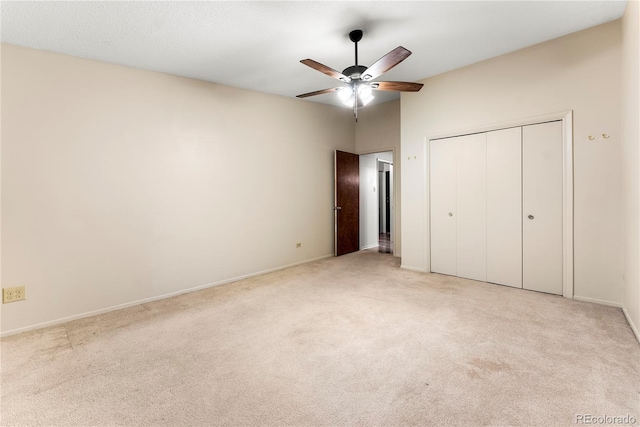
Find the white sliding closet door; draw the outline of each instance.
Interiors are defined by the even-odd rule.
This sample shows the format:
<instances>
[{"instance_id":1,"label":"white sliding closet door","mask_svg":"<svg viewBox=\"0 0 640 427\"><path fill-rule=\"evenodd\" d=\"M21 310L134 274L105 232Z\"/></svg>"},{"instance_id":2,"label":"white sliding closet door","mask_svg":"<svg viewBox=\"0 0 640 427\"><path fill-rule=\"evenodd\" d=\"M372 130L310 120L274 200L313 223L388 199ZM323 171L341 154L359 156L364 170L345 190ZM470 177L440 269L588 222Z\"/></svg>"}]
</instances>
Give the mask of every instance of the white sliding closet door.
<instances>
[{"instance_id":1,"label":"white sliding closet door","mask_svg":"<svg viewBox=\"0 0 640 427\"><path fill-rule=\"evenodd\" d=\"M487 237L487 281L498 284L522 288L522 220L521 137L522 127L516 127L487 133Z\"/></svg>"},{"instance_id":2,"label":"white sliding closet door","mask_svg":"<svg viewBox=\"0 0 640 427\"><path fill-rule=\"evenodd\" d=\"M562 219L563 205L562 121L523 126L523 287L527 289L562 295L563 287L562 279L563 239Z\"/></svg>"},{"instance_id":3,"label":"white sliding closet door","mask_svg":"<svg viewBox=\"0 0 640 427\"><path fill-rule=\"evenodd\" d=\"M432 272L452 275L456 275L456 147L455 138L430 141L430 189L430 200L431 268Z\"/></svg>"},{"instance_id":4,"label":"white sliding closet door","mask_svg":"<svg viewBox=\"0 0 640 427\"><path fill-rule=\"evenodd\" d=\"M457 149L457 189L456 193L457 219L456 223L457 269L457 276L486 282L486 157L486 133L456 137Z\"/></svg>"}]
</instances>

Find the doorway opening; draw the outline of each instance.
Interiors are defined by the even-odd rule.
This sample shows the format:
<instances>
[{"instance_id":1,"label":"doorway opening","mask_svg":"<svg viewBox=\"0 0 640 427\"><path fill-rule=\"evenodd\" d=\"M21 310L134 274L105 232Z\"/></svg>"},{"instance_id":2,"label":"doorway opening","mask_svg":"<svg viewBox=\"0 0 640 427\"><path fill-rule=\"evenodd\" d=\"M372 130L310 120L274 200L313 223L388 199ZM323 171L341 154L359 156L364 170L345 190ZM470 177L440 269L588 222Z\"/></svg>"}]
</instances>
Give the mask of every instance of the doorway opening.
<instances>
[{"instance_id":1,"label":"doorway opening","mask_svg":"<svg viewBox=\"0 0 640 427\"><path fill-rule=\"evenodd\" d=\"M393 167L394 149L358 155L336 150L335 163L334 240L336 256L359 250L376 250L380 252L395 255L395 207L394 176L396 172Z\"/></svg>"},{"instance_id":2,"label":"doorway opening","mask_svg":"<svg viewBox=\"0 0 640 427\"><path fill-rule=\"evenodd\" d=\"M377 158L378 184L378 222L379 226L378 247L380 253L393 253L393 247L391 233L393 221L392 216L393 184L393 163L388 160Z\"/></svg>"},{"instance_id":3,"label":"doorway opening","mask_svg":"<svg viewBox=\"0 0 640 427\"><path fill-rule=\"evenodd\" d=\"M360 239L359 246L360 250L374 250L390 254L395 254L394 236L395 238L394 173L393 164L394 152L390 150L363 154L359 156L359 230Z\"/></svg>"}]
</instances>

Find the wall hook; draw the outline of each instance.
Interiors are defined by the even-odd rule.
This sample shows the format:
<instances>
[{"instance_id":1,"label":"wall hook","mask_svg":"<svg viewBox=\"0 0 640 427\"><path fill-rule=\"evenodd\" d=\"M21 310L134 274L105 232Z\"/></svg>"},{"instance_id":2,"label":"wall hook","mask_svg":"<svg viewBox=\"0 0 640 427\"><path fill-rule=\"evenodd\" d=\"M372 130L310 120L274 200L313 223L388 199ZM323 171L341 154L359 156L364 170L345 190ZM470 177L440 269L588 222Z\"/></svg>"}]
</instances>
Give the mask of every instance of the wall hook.
<instances>
[{"instance_id":1,"label":"wall hook","mask_svg":"<svg viewBox=\"0 0 640 427\"><path fill-rule=\"evenodd\" d=\"M606 134L603 133L602 136L604 139L608 139L610 136Z\"/></svg>"},{"instance_id":2,"label":"wall hook","mask_svg":"<svg viewBox=\"0 0 640 427\"><path fill-rule=\"evenodd\" d=\"M589 135L588 138L589 140L593 140L596 138L591 135Z\"/></svg>"}]
</instances>

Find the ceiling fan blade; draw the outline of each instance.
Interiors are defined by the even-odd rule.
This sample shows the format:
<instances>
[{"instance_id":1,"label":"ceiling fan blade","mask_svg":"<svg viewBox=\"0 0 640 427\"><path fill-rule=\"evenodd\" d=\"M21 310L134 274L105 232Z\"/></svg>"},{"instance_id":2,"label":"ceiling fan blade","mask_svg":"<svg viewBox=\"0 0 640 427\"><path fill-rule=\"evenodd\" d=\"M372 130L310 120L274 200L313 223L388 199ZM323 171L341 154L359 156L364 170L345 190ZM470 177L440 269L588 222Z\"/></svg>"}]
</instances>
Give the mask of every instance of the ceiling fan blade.
<instances>
[{"instance_id":1,"label":"ceiling fan blade","mask_svg":"<svg viewBox=\"0 0 640 427\"><path fill-rule=\"evenodd\" d=\"M302 63L333 78L340 80L347 83L351 81L350 78L335 70L316 61L309 59L305 59L300 61Z\"/></svg>"},{"instance_id":2,"label":"ceiling fan blade","mask_svg":"<svg viewBox=\"0 0 640 427\"><path fill-rule=\"evenodd\" d=\"M337 91L342 88L339 87L335 87L337 88L332 88L321 90L316 91L299 95L295 96L298 98L304 98L312 96L319 95L332 92Z\"/></svg>"},{"instance_id":3,"label":"ceiling fan blade","mask_svg":"<svg viewBox=\"0 0 640 427\"><path fill-rule=\"evenodd\" d=\"M404 82L374 82L370 84L371 88L375 90L388 91L413 92L418 92L424 85L420 83Z\"/></svg>"},{"instance_id":4,"label":"ceiling fan blade","mask_svg":"<svg viewBox=\"0 0 640 427\"><path fill-rule=\"evenodd\" d=\"M361 79L365 81L370 81L393 68L413 53L401 46L400 46L388 53L377 61L375 63L362 73Z\"/></svg>"}]
</instances>

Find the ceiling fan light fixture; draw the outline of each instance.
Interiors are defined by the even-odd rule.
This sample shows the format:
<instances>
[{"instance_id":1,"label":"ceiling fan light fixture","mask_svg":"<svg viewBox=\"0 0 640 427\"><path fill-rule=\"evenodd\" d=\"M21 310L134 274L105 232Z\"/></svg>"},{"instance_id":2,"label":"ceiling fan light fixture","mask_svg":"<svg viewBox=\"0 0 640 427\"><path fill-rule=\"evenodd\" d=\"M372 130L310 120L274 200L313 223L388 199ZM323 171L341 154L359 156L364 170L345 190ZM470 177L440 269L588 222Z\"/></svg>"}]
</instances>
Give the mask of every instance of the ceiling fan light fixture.
<instances>
[{"instance_id":1,"label":"ceiling fan light fixture","mask_svg":"<svg viewBox=\"0 0 640 427\"><path fill-rule=\"evenodd\" d=\"M346 106L352 108L357 122L357 111L359 107L366 106L374 100L373 90L378 90L404 92L418 92L424 84L405 82L374 82L374 80L394 67L411 55L410 51L401 46L389 52L369 67L358 65L358 43L361 39L363 34L362 30L355 30L349 33L349 38L355 45L355 64L344 69L342 73L311 59L304 59L299 62L340 81L348 85L341 88L331 88L298 95L298 99L337 91L339 100Z\"/></svg>"},{"instance_id":2,"label":"ceiling fan light fixture","mask_svg":"<svg viewBox=\"0 0 640 427\"><path fill-rule=\"evenodd\" d=\"M361 98L360 99L360 100L363 106L365 106L369 104L375 97L373 96L371 96L365 99Z\"/></svg>"},{"instance_id":3,"label":"ceiling fan light fixture","mask_svg":"<svg viewBox=\"0 0 640 427\"><path fill-rule=\"evenodd\" d=\"M358 99L362 105L365 106L371 102L374 98L372 89L370 85L366 83L362 83L358 85L357 90Z\"/></svg>"},{"instance_id":4,"label":"ceiling fan light fixture","mask_svg":"<svg viewBox=\"0 0 640 427\"><path fill-rule=\"evenodd\" d=\"M344 87L338 91L338 96L342 103L343 102L345 105L350 106L348 105L353 105L353 88L350 86L346 86Z\"/></svg>"},{"instance_id":5,"label":"ceiling fan light fixture","mask_svg":"<svg viewBox=\"0 0 640 427\"><path fill-rule=\"evenodd\" d=\"M356 101L358 102L358 106L365 106L371 102L375 98L373 95L372 89L369 84L361 83L356 86L354 85L350 85L338 90L338 97L343 104L348 107L353 108Z\"/></svg>"},{"instance_id":6,"label":"ceiling fan light fixture","mask_svg":"<svg viewBox=\"0 0 640 427\"><path fill-rule=\"evenodd\" d=\"M364 102L368 99L369 101L374 98L371 86L367 84L359 84L357 90L359 99Z\"/></svg>"},{"instance_id":7,"label":"ceiling fan light fixture","mask_svg":"<svg viewBox=\"0 0 640 427\"><path fill-rule=\"evenodd\" d=\"M353 108L354 102L355 97L352 94L350 97L345 100L342 100L342 102L346 107Z\"/></svg>"}]
</instances>

